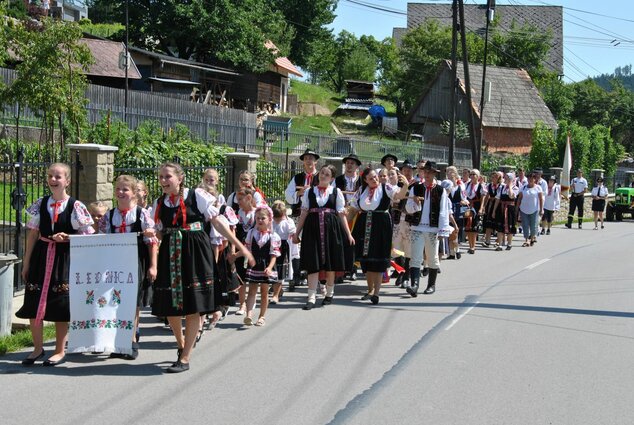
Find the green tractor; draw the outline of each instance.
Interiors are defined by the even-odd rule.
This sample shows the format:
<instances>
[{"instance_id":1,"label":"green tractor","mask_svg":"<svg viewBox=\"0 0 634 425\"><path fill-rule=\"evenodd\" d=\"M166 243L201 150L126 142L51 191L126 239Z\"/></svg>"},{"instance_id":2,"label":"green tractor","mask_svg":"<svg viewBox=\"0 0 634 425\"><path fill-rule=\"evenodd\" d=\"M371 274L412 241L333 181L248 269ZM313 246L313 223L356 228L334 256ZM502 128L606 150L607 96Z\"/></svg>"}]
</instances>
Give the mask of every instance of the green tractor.
<instances>
[{"instance_id":1,"label":"green tractor","mask_svg":"<svg viewBox=\"0 0 634 425\"><path fill-rule=\"evenodd\" d=\"M623 218L623 214L630 214L631 219L634 219L634 187L623 187L621 188L617 188L615 192L615 196L614 200L608 202L606 210L606 221L612 221L616 220L620 222Z\"/></svg>"}]
</instances>

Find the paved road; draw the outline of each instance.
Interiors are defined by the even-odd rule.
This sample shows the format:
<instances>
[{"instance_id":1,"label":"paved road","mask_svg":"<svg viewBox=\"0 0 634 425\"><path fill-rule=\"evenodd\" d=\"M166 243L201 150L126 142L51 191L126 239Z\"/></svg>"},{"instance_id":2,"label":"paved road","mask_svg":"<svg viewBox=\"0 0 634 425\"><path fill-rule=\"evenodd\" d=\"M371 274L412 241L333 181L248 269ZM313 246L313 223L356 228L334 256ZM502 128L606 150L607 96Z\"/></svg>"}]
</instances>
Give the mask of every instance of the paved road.
<instances>
[{"instance_id":1,"label":"paved road","mask_svg":"<svg viewBox=\"0 0 634 425\"><path fill-rule=\"evenodd\" d=\"M0 413L4 424L42 423L47 425L97 423L120 424L239 424L377 424L400 423L471 424L634 424L634 253L634 223L608 223L604 231L555 229L552 236L541 236L536 247L497 252L482 249L457 261L443 261L436 295L410 298L389 284L377 307L358 300L364 289L362 284L338 286L334 305L308 312L302 311L306 287L269 311L267 327L243 329L240 318L231 314L217 329L206 334L193 355L190 372L165 376L161 369L175 359L175 346L171 334L147 314L144 318L140 357L134 363L90 355L71 355L68 362L57 368L23 368L17 363L26 353L15 353L0 358Z\"/></svg>"}]
</instances>

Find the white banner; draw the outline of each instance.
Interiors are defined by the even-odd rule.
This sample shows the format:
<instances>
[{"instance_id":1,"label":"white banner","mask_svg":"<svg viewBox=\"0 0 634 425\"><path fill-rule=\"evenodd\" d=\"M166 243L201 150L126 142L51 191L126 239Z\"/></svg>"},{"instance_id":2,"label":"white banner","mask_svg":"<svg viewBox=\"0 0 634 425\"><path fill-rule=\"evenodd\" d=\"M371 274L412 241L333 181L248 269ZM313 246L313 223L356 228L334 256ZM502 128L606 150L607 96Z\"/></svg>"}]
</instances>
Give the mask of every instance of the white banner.
<instances>
[{"instance_id":1,"label":"white banner","mask_svg":"<svg viewBox=\"0 0 634 425\"><path fill-rule=\"evenodd\" d=\"M132 354L132 342L137 301L138 281L138 259L137 236L135 233L107 234L80 236L70 236L70 271L69 275L70 297L70 318L68 352L113 352L127 354Z\"/></svg>"}]
</instances>

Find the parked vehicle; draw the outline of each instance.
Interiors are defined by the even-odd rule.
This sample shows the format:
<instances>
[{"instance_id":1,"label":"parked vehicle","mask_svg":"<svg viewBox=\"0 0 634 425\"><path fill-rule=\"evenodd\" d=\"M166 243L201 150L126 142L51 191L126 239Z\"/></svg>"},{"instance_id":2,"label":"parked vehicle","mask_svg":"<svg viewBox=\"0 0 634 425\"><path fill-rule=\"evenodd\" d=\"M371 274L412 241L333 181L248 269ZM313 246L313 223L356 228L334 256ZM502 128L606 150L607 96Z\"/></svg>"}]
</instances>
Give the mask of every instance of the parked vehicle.
<instances>
[{"instance_id":1,"label":"parked vehicle","mask_svg":"<svg viewBox=\"0 0 634 425\"><path fill-rule=\"evenodd\" d=\"M606 221L621 221L624 214L630 214L630 218L634 219L634 188L630 187L625 187L621 188L616 188L615 197L613 201L609 201L606 208Z\"/></svg>"}]
</instances>

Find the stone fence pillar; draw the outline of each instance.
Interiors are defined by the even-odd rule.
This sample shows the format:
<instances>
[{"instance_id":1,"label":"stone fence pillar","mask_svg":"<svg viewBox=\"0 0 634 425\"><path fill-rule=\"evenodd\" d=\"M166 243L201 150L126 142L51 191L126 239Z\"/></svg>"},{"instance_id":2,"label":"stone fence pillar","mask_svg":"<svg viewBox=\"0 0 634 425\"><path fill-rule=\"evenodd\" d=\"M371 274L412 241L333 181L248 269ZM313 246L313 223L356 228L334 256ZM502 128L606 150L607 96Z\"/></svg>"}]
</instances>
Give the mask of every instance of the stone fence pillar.
<instances>
[{"instance_id":1,"label":"stone fence pillar","mask_svg":"<svg viewBox=\"0 0 634 425\"><path fill-rule=\"evenodd\" d=\"M65 146L71 151L71 157L75 151L79 151L79 156L82 167L79 173L79 190L78 199L87 205L92 202L99 201L103 202L108 208L112 208L113 204L114 155L118 148L113 146L94 144L69 144Z\"/></svg>"},{"instance_id":2,"label":"stone fence pillar","mask_svg":"<svg viewBox=\"0 0 634 425\"><path fill-rule=\"evenodd\" d=\"M239 187L239 175L241 171L248 171L257 176L256 172L257 170L257 162L260 157L258 154L233 152L226 155L225 165L228 167L232 167L230 172L226 172L225 182L226 194L227 196Z\"/></svg>"}]
</instances>

